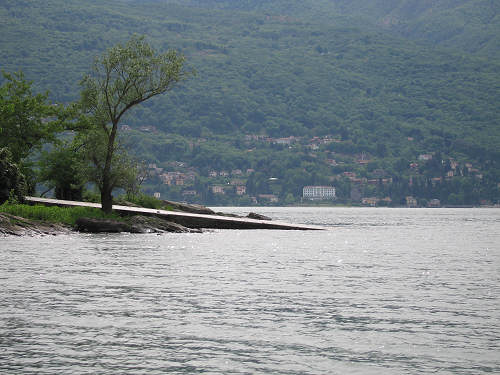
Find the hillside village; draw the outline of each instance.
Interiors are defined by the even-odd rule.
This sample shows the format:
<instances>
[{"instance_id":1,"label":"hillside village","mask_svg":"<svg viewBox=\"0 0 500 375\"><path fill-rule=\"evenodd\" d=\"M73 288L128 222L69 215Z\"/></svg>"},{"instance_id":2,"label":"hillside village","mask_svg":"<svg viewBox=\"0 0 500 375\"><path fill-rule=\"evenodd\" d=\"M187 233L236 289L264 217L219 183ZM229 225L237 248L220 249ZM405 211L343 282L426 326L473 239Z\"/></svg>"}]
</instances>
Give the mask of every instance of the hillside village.
<instances>
[{"instance_id":1,"label":"hillside village","mask_svg":"<svg viewBox=\"0 0 500 375\"><path fill-rule=\"evenodd\" d=\"M483 171L470 160L459 160L434 153L420 153L399 168L399 172L384 168L374 155L367 153L348 152L350 141L343 141L339 135L329 135L318 137L308 137L292 136L276 138L258 134L245 134L232 142L243 148L242 152L248 154L271 150L283 153L306 155L308 159L326 173L321 179L321 184L333 187L336 193L334 197L327 197L313 201L303 196L303 188L309 185L316 185L318 181L310 181L284 188L287 179L274 174L266 167L251 166L247 168L206 168L193 164L192 160L170 160L162 162L150 162L146 164L144 187L148 193L167 199L176 199L192 203L248 205L276 205L321 203L373 206L435 207L464 205L463 200L456 196L456 185L465 184L470 191L464 192L478 197L485 184ZM191 151L201 144L209 142L207 138L196 138L187 142ZM469 205L494 205L495 201L482 198ZM156 133L155 126L142 126L137 129L143 133ZM133 131L131 127L125 125L122 130ZM411 137L407 137L408 144L416 141ZM500 190L498 180L493 189Z\"/></svg>"}]
</instances>

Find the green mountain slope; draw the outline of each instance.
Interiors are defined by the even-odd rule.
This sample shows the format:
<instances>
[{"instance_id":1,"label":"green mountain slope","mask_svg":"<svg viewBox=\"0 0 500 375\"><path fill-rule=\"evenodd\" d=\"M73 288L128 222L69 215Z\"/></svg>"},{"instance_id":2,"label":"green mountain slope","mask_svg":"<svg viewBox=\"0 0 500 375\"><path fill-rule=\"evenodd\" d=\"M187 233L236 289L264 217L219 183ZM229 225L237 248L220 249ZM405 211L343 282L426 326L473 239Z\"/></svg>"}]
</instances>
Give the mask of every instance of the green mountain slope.
<instances>
[{"instance_id":1,"label":"green mountain slope","mask_svg":"<svg viewBox=\"0 0 500 375\"><path fill-rule=\"evenodd\" d=\"M269 12L275 12L291 16L308 17L317 21L328 22L333 18L340 16L350 17L354 23L367 22L400 36L428 42L432 44L445 47L456 48L472 53L477 53L492 57L499 57L500 43L500 2L493 0L339 0L287 1L275 0L271 1L219 0L191 0L181 2L192 4L199 7L210 7L214 8Z\"/></svg>"},{"instance_id":2,"label":"green mountain slope","mask_svg":"<svg viewBox=\"0 0 500 375\"><path fill-rule=\"evenodd\" d=\"M390 2L300 1L102 1L48 0L44 2L4 0L0 5L0 66L7 71L22 69L40 90L49 89L54 100L73 101L78 95L78 81L89 68L93 58L106 48L134 33L146 34L158 49L173 48L182 50L199 75L165 97L155 99L139 108L124 121L134 128L152 124L160 133L176 134L179 147L158 145L156 140L143 136L135 142L137 152L147 159L161 163L173 160L186 160L198 167L209 168L207 161L212 160L219 169L256 167L267 163L246 153L245 134L264 134L273 138L295 136L305 139L328 135L342 139L346 143L323 151L347 155L366 154L399 175L409 175L409 171L392 168L402 158L408 162L422 153L441 153L445 156L482 163L491 172L490 185L496 181L500 146L499 112L500 92L500 61L481 52L497 57L496 36L488 27L496 28L496 18L477 21L490 47L469 53L459 43L467 43L459 33L444 39L447 49L441 49L435 33L419 35L417 26L434 27L449 16L455 28L457 14L464 9L474 9L482 15L496 4L480 1L436 2L394 1ZM334 173L319 166L318 158L328 158L325 153L313 158L304 148L301 159L287 165L289 169L308 170L301 164L309 163L333 178ZM202 137L222 140L231 146L202 146L203 161L187 146ZM309 177L294 183L291 190L282 189L281 194L298 196L300 184L329 183L309 173ZM261 151L269 159L286 159L286 149L279 155L271 148ZM398 22L390 22L392 33L380 27L380 21L397 16ZM262 173L269 178L279 171L270 169ZM217 156L223 148L231 158ZM422 37L428 41L424 44L416 40Z\"/></svg>"},{"instance_id":3,"label":"green mountain slope","mask_svg":"<svg viewBox=\"0 0 500 375\"><path fill-rule=\"evenodd\" d=\"M436 45L457 48L467 52L483 54L492 57L498 57L500 48L500 2L493 0L395 0L390 1L384 0L367 1L363 0L335 0L335 5L339 13L365 17L379 25L400 35L415 39L426 40Z\"/></svg>"}]
</instances>

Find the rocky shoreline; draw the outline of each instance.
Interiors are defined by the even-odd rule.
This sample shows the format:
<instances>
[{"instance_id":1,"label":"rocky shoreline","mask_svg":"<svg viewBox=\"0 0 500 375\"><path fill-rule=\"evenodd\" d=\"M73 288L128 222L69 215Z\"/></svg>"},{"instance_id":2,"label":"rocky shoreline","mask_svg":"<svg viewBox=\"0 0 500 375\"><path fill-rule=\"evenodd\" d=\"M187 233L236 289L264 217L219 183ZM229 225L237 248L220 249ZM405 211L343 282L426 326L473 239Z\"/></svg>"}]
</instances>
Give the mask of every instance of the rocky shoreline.
<instances>
[{"instance_id":1,"label":"rocky shoreline","mask_svg":"<svg viewBox=\"0 0 500 375\"><path fill-rule=\"evenodd\" d=\"M17 216L4 213L0 213L0 236L7 236L11 235L16 236L26 236L51 235L66 234L72 232L72 228L68 226L59 224L42 222L28 219Z\"/></svg>"},{"instance_id":2,"label":"rocky shoreline","mask_svg":"<svg viewBox=\"0 0 500 375\"><path fill-rule=\"evenodd\" d=\"M188 228L181 225L158 218L142 216L139 215L130 217L122 221L115 220L87 218L83 217L78 219L74 227L67 225L54 223L42 222L4 213L0 213L0 236L31 236L67 234L76 232L89 233L119 233L123 232L136 233L202 233L201 229Z\"/></svg>"},{"instance_id":3,"label":"rocky shoreline","mask_svg":"<svg viewBox=\"0 0 500 375\"><path fill-rule=\"evenodd\" d=\"M123 232L136 233L202 233L201 229L195 229L186 227L176 223L159 218L146 216L137 215L131 217L126 221L106 220L86 218L79 218L76 222L74 230L78 232L97 233L119 233Z\"/></svg>"},{"instance_id":4,"label":"rocky shoreline","mask_svg":"<svg viewBox=\"0 0 500 375\"><path fill-rule=\"evenodd\" d=\"M74 226L33 220L5 213L0 213L0 236L26 236L55 235L72 233L76 232L89 233L120 233L124 232L133 233L201 233L203 228L210 227L204 220L199 218L196 220L190 219L185 222L179 219L175 222L162 217L140 215L124 216L122 220L98 219L82 217L77 220ZM207 207L196 205L192 205L168 201L163 202L169 205L174 211L208 215L221 215L229 217L245 218L241 216L214 212ZM250 213L246 218L271 221L271 218L255 213Z\"/></svg>"}]
</instances>

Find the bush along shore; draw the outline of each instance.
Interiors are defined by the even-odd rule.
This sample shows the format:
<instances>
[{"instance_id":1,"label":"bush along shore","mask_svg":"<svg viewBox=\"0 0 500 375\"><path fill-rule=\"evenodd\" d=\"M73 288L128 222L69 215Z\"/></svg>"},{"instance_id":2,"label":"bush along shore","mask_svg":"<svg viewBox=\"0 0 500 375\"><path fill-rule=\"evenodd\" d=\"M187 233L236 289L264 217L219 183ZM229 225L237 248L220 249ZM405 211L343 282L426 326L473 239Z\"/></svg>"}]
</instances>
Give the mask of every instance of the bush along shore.
<instances>
[{"instance_id":1,"label":"bush along shore","mask_svg":"<svg viewBox=\"0 0 500 375\"><path fill-rule=\"evenodd\" d=\"M139 233L157 233L174 232L179 233L202 232L198 229L193 229L155 217L150 217L137 215L133 216L121 216L115 213L106 214L101 209L81 207L50 207L38 205L31 205L12 203L5 203L0 206L0 236L14 235L19 236L50 235L65 234L75 231L93 233L118 233L122 232Z\"/></svg>"}]
</instances>

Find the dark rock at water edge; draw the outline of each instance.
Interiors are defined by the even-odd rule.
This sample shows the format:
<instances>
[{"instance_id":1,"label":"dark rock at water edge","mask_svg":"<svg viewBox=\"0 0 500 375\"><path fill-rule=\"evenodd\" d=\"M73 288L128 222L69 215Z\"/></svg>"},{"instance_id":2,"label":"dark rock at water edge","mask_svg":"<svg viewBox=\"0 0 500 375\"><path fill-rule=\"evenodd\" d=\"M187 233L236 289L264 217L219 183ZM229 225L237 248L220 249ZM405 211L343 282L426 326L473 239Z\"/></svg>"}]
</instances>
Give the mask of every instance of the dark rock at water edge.
<instances>
[{"instance_id":1,"label":"dark rock at water edge","mask_svg":"<svg viewBox=\"0 0 500 375\"><path fill-rule=\"evenodd\" d=\"M135 216L129 218L127 222L112 220L85 218L78 219L74 228L59 224L36 221L4 213L0 213L0 236L29 236L50 235L67 234L75 231L91 233L119 233L123 232L136 233L201 233L201 229L196 229L188 228L176 223L153 217Z\"/></svg>"},{"instance_id":2,"label":"dark rock at water edge","mask_svg":"<svg viewBox=\"0 0 500 375\"><path fill-rule=\"evenodd\" d=\"M119 233L123 232L136 233L163 233L167 232L182 233L202 232L197 229L191 229L175 223L158 218L141 216L133 216L127 222L105 219L80 218L76 221L75 230L80 232L95 233Z\"/></svg>"},{"instance_id":3,"label":"dark rock at water edge","mask_svg":"<svg viewBox=\"0 0 500 375\"><path fill-rule=\"evenodd\" d=\"M270 221L272 220L270 217L252 212L247 215L248 216L243 216L235 214L229 213L220 212L216 212L216 215L229 217L238 218L247 218L251 219L260 220Z\"/></svg>"},{"instance_id":4,"label":"dark rock at water edge","mask_svg":"<svg viewBox=\"0 0 500 375\"><path fill-rule=\"evenodd\" d=\"M49 235L66 234L71 232L70 228L63 225L51 223L42 223L13 215L2 213L0 213L0 236L14 235L15 236L28 236Z\"/></svg>"},{"instance_id":5,"label":"dark rock at water edge","mask_svg":"<svg viewBox=\"0 0 500 375\"><path fill-rule=\"evenodd\" d=\"M76 219L75 230L80 232L97 233L110 233L131 232L135 232L134 228L130 225L119 221L104 219L96 219L83 217Z\"/></svg>"},{"instance_id":6,"label":"dark rock at water edge","mask_svg":"<svg viewBox=\"0 0 500 375\"><path fill-rule=\"evenodd\" d=\"M130 218L131 224L137 228L142 229L142 233L160 233L164 232L185 233L202 233L201 229L189 228L180 224L170 221L165 220L157 217L153 217L137 215Z\"/></svg>"},{"instance_id":7,"label":"dark rock at water edge","mask_svg":"<svg viewBox=\"0 0 500 375\"><path fill-rule=\"evenodd\" d=\"M193 204L189 204L170 201L166 200L162 200L163 203L168 206L172 208L173 210L178 211L190 213L200 214L215 215L215 212L209 208L201 205Z\"/></svg>"},{"instance_id":8,"label":"dark rock at water edge","mask_svg":"<svg viewBox=\"0 0 500 375\"><path fill-rule=\"evenodd\" d=\"M252 212L247 215L247 218L259 220L264 220L269 221L273 220L271 218L261 214L257 214L257 213Z\"/></svg>"},{"instance_id":9,"label":"dark rock at water edge","mask_svg":"<svg viewBox=\"0 0 500 375\"><path fill-rule=\"evenodd\" d=\"M218 216L223 216L233 218L243 218L243 216L235 214L222 212L216 212L215 214Z\"/></svg>"}]
</instances>

